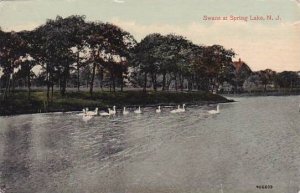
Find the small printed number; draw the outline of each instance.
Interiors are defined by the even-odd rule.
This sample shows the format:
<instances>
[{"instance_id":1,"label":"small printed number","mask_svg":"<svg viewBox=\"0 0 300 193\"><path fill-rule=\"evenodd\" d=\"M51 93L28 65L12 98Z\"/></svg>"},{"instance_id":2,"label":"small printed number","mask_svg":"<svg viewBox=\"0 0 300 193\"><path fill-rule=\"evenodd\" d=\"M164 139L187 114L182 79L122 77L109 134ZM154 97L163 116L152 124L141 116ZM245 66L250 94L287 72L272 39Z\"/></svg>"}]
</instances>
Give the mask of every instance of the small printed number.
<instances>
[{"instance_id":1,"label":"small printed number","mask_svg":"<svg viewBox=\"0 0 300 193\"><path fill-rule=\"evenodd\" d=\"M271 185L257 185L256 188L259 189L271 189L274 187Z\"/></svg>"}]
</instances>

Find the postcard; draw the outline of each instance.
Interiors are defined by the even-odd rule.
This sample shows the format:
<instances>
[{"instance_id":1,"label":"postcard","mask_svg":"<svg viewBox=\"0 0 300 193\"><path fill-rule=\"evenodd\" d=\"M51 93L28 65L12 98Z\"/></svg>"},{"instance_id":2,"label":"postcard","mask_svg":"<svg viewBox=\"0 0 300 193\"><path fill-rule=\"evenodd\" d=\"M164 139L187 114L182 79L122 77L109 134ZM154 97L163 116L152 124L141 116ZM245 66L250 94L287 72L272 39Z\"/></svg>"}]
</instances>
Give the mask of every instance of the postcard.
<instances>
[{"instance_id":1,"label":"postcard","mask_svg":"<svg viewBox=\"0 0 300 193\"><path fill-rule=\"evenodd\" d=\"M0 0L0 193L300 193L300 0L58 0Z\"/></svg>"}]
</instances>

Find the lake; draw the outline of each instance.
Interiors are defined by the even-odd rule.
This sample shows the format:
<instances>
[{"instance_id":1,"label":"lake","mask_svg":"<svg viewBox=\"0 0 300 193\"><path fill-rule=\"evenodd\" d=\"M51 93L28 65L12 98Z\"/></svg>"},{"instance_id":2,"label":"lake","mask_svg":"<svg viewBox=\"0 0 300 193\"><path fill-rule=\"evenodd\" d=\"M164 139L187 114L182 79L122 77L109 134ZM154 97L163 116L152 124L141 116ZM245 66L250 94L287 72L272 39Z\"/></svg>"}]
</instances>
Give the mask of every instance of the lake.
<instances>
[{"instance_id":1,"label":"lake","mask_svg":"<svg viewBox=\"0 0 300 193\"><path fill-rule=\"evenodd\" d=\"M194 106L187 106L186 112L178 114L169 113L175 107L162 107L162 113L156 114L154 108L142 108L143 114L139 115L132 113L133 109L129 115L123 116L119 111L115 117L95 117L87 122L75 113L54 113L0 117L0 186L5 186L6 192L17 193L96 193L220 193L254 193L258 192L291 193L297 193L300 188L300 115L299 108L300 96L288 96L284 97L253 97L233 98L239 102L220 104L220 114L210 115L207 110L216 109L216 105ZM263 185L269 185L269 189L262 189Z\"/></svg>"}]
</instances>

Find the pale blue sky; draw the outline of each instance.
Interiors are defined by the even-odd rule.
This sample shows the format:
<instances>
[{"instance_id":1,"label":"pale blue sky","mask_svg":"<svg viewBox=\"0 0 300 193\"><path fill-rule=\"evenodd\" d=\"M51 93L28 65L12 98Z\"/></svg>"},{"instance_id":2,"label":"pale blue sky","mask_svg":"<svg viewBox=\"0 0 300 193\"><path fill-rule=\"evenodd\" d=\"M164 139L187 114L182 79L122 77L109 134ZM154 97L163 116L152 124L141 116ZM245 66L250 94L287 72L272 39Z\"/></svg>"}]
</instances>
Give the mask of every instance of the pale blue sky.
<instances>
[{"instance_id":1,"label":"pale blue sky","mask_svg":"<svg viewBox=\"0 0 300 193\"><path fill-rule=\"evenodd\" d=\"M285 70L300 70L300 56L298 53L300 49L300 0L50 0L35 0L11 1L0 0L0 27L6 31L15 30L32 29L45 22L47 18L55 18L57 14L65 17L73 14L86 15L88 20L98 20L106 22L109 21L117 24L134 35L139 40L149 33L158 32L165 34L171 32L183 35L196 43L208 45L217 44L223 45L227 48L233 48L246 63L255 70L270 68L280 71ZM237 16L262 15L280 15L281 20L277 21L239 21L235 22L229 21L224 21L210 22L201 20L204 15L211 16L224 16L233 15Z\"/></svg>"}]
</instances>

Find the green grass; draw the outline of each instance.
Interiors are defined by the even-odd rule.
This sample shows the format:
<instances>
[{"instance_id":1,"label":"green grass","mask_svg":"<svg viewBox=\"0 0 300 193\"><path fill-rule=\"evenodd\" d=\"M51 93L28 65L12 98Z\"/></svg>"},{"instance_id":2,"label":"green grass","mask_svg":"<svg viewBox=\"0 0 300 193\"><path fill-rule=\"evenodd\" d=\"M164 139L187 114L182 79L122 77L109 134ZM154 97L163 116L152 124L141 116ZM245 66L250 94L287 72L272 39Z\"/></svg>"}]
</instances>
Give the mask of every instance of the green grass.
<instances>
[{"instance_id":1,"label":"green grass","mask_svg":"<svg viewBox=\"0 0 300 193\"><path fill-rule=\"evenodd\" d=\"M43 112L72 111L78 111L85 107L93 108L98 107L104 109L115 104L117 107L128 106L135 106L139 105L144 106L148 106L160 104L163 105L173 105L181 103L192 104L210 103L219 102L229 102L225 97L202 91L194 92L164 92L160 91L156 92L128 91L120 92L95 92L91 98L88 92L68 92L65 97L61 97L59 93L55 92L53 97L53 101L47 104L46 92L36 91L32 92L30 101L28 100L26 91L17 91L5 101L1 101L0 106L0 115L6 115L19 114Z\"/></svg>"}]
</instances>

